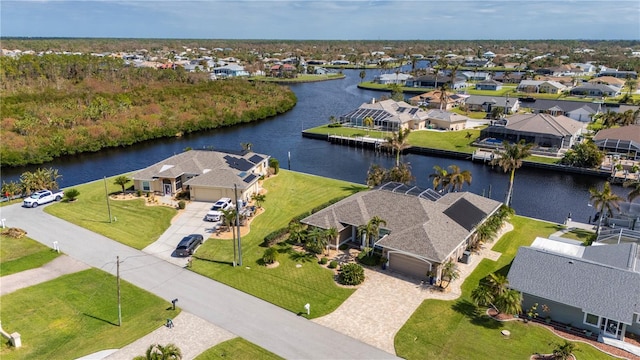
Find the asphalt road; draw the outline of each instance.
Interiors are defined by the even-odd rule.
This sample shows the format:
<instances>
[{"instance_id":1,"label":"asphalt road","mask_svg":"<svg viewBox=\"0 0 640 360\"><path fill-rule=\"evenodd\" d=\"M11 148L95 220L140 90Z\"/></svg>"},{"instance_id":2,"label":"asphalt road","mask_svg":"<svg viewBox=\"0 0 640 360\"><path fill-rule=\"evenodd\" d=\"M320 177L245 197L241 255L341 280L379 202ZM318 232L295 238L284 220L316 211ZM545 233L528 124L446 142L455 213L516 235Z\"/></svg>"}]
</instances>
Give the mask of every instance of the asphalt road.
<instances>
[{"instance_id":1,"label":"asphalt road","mask_svg":"<svg viewBox=\"0 0 640 360\"><path fill-rule=\"evenodd\" d=\"M398 359L395 356L328 328L324 327L264 301L141 251L129 247L45 213L42 206L34 209L21 207L17 204L0 208L0 218L6 219L6 226L25 229L30 237L50 247L56 240L61 251L82 262L116 275L116 256L121 257L120 274L123 279L137 286L166 299L169 306L171 299L177 298L179 307L216 325L287 359Z\"/></svg>"}]
</instances>

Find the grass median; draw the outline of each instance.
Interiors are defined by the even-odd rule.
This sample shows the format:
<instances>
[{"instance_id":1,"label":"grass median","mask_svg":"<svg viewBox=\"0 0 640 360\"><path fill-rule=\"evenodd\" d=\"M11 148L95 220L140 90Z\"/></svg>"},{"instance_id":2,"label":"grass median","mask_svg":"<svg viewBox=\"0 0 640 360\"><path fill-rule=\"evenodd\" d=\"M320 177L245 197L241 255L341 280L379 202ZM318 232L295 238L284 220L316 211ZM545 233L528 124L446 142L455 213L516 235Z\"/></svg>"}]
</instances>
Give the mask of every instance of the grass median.
<instances>
[{"instance_id":1,"label":"grass median","mask_svg":"<svg viewBox=\"0 0 640 360\"><path fill-rule=\"evenodd\" d=\"M246 340L238 337L221 343L207 350L195 358L195 360L233 359L236 360L253 360L257 359L264 360L273 360L284 359L277 355Z\"/></svg>"},{"instance_id":2,"label":"grass median","mask_svg":"<svg viewBox=\"0 0 640 360\"><path fill-rule=\"evenodd\" d=\"M0 236L0 276L6 276L26 270L37 268L49 262L59 256L60 254L34 240L27 237L17 238L6 236Z\"/></svg>"},{"instance_id":3,"label":"grass median","mask_svg":"<svg viewBox=\"0 0 640 360\"><path fill-rule=\"evenodd\" d=\"M20 349L5 346L0 348L0 356L3 360L24 359L73 359L105 349L121 348L163 325L167 318L174 318L180 310L171 310L166 301L124 281L121 282L122 326L118 326L118 304L116 294L116 277L95 268L83 271L62 276L50 281L16 291L1 298L2 302L0 313L3 328L9 332L20 332L23 345Z\"/></svg>"},{"instance_id":4,"label":"grass median","mask_svg":"<svg viewBox=\"0 0 640 360\"><path fill-rule=\"evenodd\" d=\"M231 266L233 258L233 241L211 238L198 249L192 270L296 313L304 311L303 306L307 303L311 304L311 318L320 316L330 313L352 294L354 290L336 285L333 272L318 265L315 257L291 252L284 246L275 245L279 249L278 260L279 266L270 269L260 264L266 247L260 246L265 236L277 229L287 226L292 218L332 199L349 195L366 188L362 185L289 171L281 170L279 174L266 180L263 185L267 191L266 200L263 205L265 212L252 220L250 233L242 238L243 265L236 267Z\"/></svg>"},{"instance_id":5,"label":"grass median","mask_svg":"<svg viewBox=\"0 0 640 360\"><path fill-rule=\"evenodd\" d=\"M117 193L121 191L121 187L112 183L117 176L106 179L106 190L104 179L72 187L79 190L80 194L76 201L72 202L64 201L47 206L44 211L50 214L119 242L137 249L142 249L156 240L169 227L172 217L176 215L177 210L167 206L147 206L144 197L132 200L116 200L110 199L108 203L106 193ZM113 221L108 221L110 212Z\"/></svg>"},{"instance_id":6,"label":"grass median","mask_svg":"<svg viewBox=\"0 0 640 360\"><path fill-rule=\"evenodd\" d=\"M506 322L499 322L485 315L482 308L478 309L473 303L470 296L471 292L486 275L497 271L506 275L508 269L520 246L529 246L537 236L547 237L558 230L558 225L522 217L514 217L510 220L514 226L514 230L504 235L492 249L503 254L497 261L483 259L475 270L465 281L462 286L462 295L459 299L451 301L433 300L425 300L395 336L395 346L397 354L406 359L492 359L496 358L513 359L526 359L535 353L552 353L555 343L561 343L562 339L538 325L516 321ZM575 344L580 359L614 359L594 348L579 342ZM501 330L508 330L512 333L508 338L501 335Z\"/></svg>"}]
</instances>

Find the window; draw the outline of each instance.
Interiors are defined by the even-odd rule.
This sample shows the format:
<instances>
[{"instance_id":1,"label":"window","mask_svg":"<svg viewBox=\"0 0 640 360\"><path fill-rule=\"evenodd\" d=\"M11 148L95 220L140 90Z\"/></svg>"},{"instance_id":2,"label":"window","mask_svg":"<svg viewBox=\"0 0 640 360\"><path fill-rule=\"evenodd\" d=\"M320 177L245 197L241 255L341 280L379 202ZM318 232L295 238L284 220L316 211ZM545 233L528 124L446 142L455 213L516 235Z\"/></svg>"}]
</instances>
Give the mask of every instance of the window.
<instances>
[{"instance_id":1,"label":"window","mask_svg":"<svg viewBox=\"0 0 640 360\"><path fill-rule=\"evenodd\" d=\"M150 185L148 181L143 181L142 184L142 190L145 191L150 191Z\"/></svg>"},{"instance_id":2,"label":"window","mask_svg":"<svg viewBox=\"0 0 640 360\"><path fill-rule=\"evenodd\" d=\"M600 320L599 316L587 313L585 313L585 317L584 322L586 324L591 325L596 327L599 326L599 320Z\"/></svg>"}]
</instances>

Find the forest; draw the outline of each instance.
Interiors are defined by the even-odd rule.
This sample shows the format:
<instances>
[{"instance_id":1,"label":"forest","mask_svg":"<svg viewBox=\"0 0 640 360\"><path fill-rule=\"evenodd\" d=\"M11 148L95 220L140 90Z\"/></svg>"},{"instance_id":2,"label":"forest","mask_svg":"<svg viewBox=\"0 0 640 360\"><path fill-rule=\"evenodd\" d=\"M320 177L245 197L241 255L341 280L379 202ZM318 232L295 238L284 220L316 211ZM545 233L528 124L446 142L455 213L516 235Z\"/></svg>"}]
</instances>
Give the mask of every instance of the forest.
<instances>
[{"instance_id":1,"label":"forest","mask_svg":"<svg viewBox=\"0 0 640 360\"><path fill-rule=\"evenodd\" d=\"M241 80L210 81L207 73L189 73L180 67L173 69L159 69L128 66L122 59L87 55L67 55L45 54L41 56L0 57L0 94L2 98L0 128L0 166L18 166L43 163L58 157L85 152L94 152L109 147L125 146L146 140L174 136L268 118L291 109L297 102L295 95L289 88L273 84L252 82Z\"/></svg>"}]
</instances>

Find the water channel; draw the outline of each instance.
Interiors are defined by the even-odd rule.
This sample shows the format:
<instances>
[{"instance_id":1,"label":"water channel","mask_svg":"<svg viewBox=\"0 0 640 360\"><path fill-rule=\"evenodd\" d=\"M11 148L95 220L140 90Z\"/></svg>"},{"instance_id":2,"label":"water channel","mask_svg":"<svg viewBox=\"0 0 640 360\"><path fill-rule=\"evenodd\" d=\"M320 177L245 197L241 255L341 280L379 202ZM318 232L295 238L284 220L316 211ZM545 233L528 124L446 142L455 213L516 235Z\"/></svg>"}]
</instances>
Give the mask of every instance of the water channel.
<instances>
[{"instance_id":1,"label":"water channel","mask_svg":"<svg viewBox=\"0 0 640 360\"><path fill-rule=\"evenodd\" d=\"M63 176L60 181L61 187L67 187L143 168L190 147L194 149L212 147L219 150L240 150L242 142L251 142L255 152L267 154L278 159L282 168L287 169L289 152L291 170L360 183L364 183L369 165L375 163L387 168L393 166L394 158L370 150L331 144L326 141L309 139L301 137L301 130L327 123L330 116L339 116L374 98L378 98L385 93L357 89L360 70L345 70L346 79L291 85L298 98L298 104L290 112L260 122L174 138L152 141L124 148L107 149L96 153L82 154L54 161L40 166L56 168ZM542 170L522 168L516 171L514 194L512 205L517 214L561 223L571 211L573 220L586 222L595 212L589 205L589 187L600 186L605 179L587 176L559 173ZM402 161L410 163L418 187L429 187L431 183L428 175L432 173L434 164L444 167L454 164L471 171L473 178L471 186L465 186L464 190L484 195L500 201L504 199L508 183L508 176L500 170L482 164L464 160L417 155L404 155ZM32 171L39 166L2 169L2 181L17 180L23 171ZM626 196L628 190L616 185L613 191ZM379 74L380 70L369 70L365 81Z\"/></svg>"}]
</instances>

